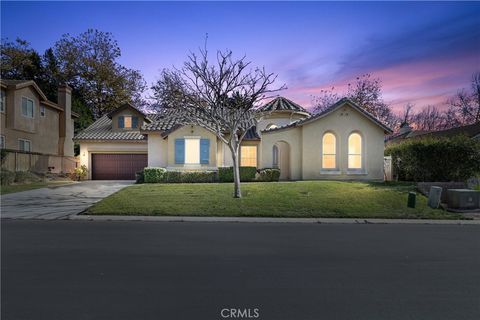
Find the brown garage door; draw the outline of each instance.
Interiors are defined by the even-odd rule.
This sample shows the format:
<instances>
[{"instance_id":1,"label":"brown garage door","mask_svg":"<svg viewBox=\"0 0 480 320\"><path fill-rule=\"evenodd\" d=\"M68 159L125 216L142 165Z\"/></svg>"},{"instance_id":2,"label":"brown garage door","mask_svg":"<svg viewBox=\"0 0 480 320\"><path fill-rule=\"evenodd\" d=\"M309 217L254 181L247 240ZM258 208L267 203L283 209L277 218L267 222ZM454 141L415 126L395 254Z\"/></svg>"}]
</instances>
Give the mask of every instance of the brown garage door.
<instances>
[{"instance_id":1,"label":"brown garage door","mask_svg":"<svg viewBox=\"0 0 480 320\"><path fill-rule=\"evenodd\" d=\"M92 180L135 180L135 172L139 171L146 167L148 162L147 158L147 154L92 154Z\"/></svg>"}]
</instances>

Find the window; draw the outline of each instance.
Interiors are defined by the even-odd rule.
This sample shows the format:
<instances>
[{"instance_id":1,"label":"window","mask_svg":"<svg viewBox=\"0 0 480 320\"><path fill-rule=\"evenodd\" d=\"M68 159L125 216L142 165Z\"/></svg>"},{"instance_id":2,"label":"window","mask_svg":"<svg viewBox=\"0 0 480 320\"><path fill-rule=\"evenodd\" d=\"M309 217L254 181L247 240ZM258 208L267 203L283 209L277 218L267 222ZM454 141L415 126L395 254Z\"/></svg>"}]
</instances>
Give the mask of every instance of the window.
<instances>
[{"instance_id":1,"label":"window","mask_svg":"<svg viewBox=\"0 0 480 320\"><path fill-rule=\"evenodd\" d=\"M118 127L121 128L125 128L130 129L139 127L138 126L138 117L130 116L119 116L118 119Z\"/></svg>"},{"instance_id":2,"label":"window","mask_svg":"<svg viewBox=\"0 0 480 320\"><path fill-rule=\"evenodd\" d=\"M325 169L336 169L337 167L336 154L336 138L334 134L332 133L325 133L322 140L322 168Z\"/></svg>"},{"instance_id":3,"label":"window","mask_svg":"<svg viewBox=\"0 0 480 320\"><path fill-rule=\"evenodd\" d=\"M5 90L0 90L0 112L5 112L6 104L6 95Z\"/></svg>"},{"instance_id":4,"label":"window","mask_svg":"<svg viewBox=\"0 0 480 320\"><path fill-rule=\"evenodd\" d=\"M204 164L208 164L210 159L210 139L201 139L198 137L188 137L190 138L175 139L175 164L188 164L193 165Z\"/></svg>"},{"instance_id":5,"label":"window","mask_svg":"<svg viewBox=\"0 0 480 320\"><path fill-rule=\"evenodd\" d=\"M40 115L43 117L45 117L45 106L41 105L40 108Z\"/></svg>"},{"instance_id":6,"label":"window","mask_svg":"<svg viewBox=\"0 0 480 320\"><path fill-rule=\"evenodd\" d=\"M185 164L199 164L200 162L200 139L196 138L186 138L185 141Z\"/></svg>"},{"instance_id":7,"label":"window","mask_svg":"<svg viewBox=\"0 0 480 320\"><path fill-rule=\"evenodd\" d=\"M22 151L30 152L32 151L31 146L31 141L22 139L19 139L19 150Z\"/></svg>"},{"instance_id":8,"label":"window","mask_svg":"<svg viewBox=\"0 0 480 320\"><path fill-rule=\"evenodd\" d=\"M22 97L22 114L23 116L33 118L34 116L34 104L33 100L30 99L25 97Z\"/></svg>"},{"instance_id":9,"label":"window","mask_svg":"<svg viewBox=\"0 0 480 320\"><path fill-rule=\"evenodd\" d=\"M348 139L348 168L351 169L362 169L362 137L357 133L351 133Z\"/></svg>"},{"instance_id":10,"label":"window","mask_svg":"<svg viewBox=\"0 0 480 320\"><path fill-rule=\"evenodd\" d=\"M256 167L257 165L257 147L255 146L241 146L240 154L241 158L240 165L243 166L249 166Z\"/></svg>"},{"instance_id":11,"label":"window","mask_svg":"<svg viewBox=\"0 0 480 320\"><path fill-rule=\"evenodd\" d=\"M272 159L273 157L272 166L272 167L277 168L278 168L279 164L279 151L277 146L275 144L273 147L273 154Z\"/></svg>"},{"instance_id":12,"label":"window","mask_svg":"<svg viewBox=\"0 0 480 320\"><path fill-rule=\"evenodd\" d=\"M4 149L5 147L6 142L5 141L5 137L4 135L0 135L0 149Z\"/></svg>"}]
</instances>

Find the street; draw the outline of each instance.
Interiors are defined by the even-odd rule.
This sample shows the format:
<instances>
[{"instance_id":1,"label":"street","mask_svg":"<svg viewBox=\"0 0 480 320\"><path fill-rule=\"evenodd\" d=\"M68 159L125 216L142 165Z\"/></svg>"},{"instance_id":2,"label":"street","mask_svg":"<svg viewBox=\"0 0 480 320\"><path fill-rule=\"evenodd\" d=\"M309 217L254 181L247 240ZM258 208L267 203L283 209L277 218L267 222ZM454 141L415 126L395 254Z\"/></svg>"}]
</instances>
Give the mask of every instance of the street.
<instances>
[{"instance_id":1,"label":"street","mask_svg":"<svg viewBox=\"0 0 480 320\"><path fill-rule=\"evenodd\" d=\"M309 319L457 319L480 319L480 228L476 226L438 225L376 225L362 224L328 225L318 224L192 223L149 222L1 220L1 250L1 316L2 320L57 319L207 319L240 319L224 309L249 310L250 319L298 320Z\"/></svg>"}]
</instances>

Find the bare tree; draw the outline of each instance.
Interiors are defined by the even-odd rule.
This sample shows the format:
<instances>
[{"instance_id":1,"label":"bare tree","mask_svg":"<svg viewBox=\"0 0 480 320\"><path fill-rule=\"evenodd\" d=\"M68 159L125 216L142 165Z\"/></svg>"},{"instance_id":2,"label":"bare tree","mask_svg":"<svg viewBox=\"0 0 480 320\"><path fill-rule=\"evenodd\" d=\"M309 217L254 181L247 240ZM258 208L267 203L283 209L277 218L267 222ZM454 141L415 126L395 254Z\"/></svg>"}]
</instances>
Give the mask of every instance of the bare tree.
<instances>
[{"instance_id":1,"label":"bare tree","mask_svg":"<svg viewBox=\"0 0 480 320\"><path fill-rule=\"evenodd\" d=\"M255 111L259 101L268 98L269 93L283 89L284 86L274 90L270 89L276 78L274 74L266 72L264 68L249 69L251 62L246 62L245 57L238 59L232 58L232 51L217 51L215 62L209 61L207 48L200 50L200 54L190 53L182 69L168 70L163 70L159 79L153 87L154 96L161 108L167 109L167 114L186 125L198 125L214 133L231 151L233 163L234 181L234 197L241 198L239 163L239 151L240 145L248 130L256 125Z\"/></svg>"},{"instance_id":2,"label":"bare tree","mask_svg":"<svg viewBox=\"0 0 480 320\"><path fill-rule=\"evenodd\" d=\"M340 96L335 92L335 88L333 87L329 89L324 89L320 90L319 94L315 96L312 96L312 104L314 107L313 111L315 112L313 113L319 113L324 111L339 100L340 100Z\"/></svg>"},{"instance_id":3,"label":"bare tree","mask_svg":"<svg viewBox=\"0 0 480 320\"><path fill-rule=\"evenodd\" d=\"M446 128L446 121L445 114L436 107L431 105L428 105L421 111L416 114L412 115L411 121L414 127L418 130L426 131L430 131L441 130Z\"/></svg>"},{"instance_id":4,"label":"bare tree","mask_svg":"<svg viewBox=\"0 0 480 320\"><path fill-rule=\"evenodd\" d=\"M471 86L471 90L462 89L458 91L455 96L448 100L449 109L448 110L454 121L462 125L466 125L480 122L480 72L477 72L472 75Z\"/></svg>"}]
</instances>

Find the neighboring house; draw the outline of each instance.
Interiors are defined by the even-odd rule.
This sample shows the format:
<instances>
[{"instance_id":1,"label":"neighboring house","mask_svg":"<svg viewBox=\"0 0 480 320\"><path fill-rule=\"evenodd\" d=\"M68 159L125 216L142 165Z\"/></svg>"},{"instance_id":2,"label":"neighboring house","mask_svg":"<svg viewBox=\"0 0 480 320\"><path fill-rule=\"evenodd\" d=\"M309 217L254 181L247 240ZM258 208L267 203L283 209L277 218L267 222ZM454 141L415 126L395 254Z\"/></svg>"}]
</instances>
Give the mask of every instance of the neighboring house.
<instances>
[{"instance_id":1,"label":"neighboring house","mask_svg":"<svg viewBox=\"0 0 480 320\"><path fill-rule=\"evenodd\" d=\"M60 159L54 171L63 171L60 157L74 157L74 144L72 139L74 134L74 118L79 116L71 112L71 88L65 85L58 88L58 103L50 102L34 81L22 80L0 80L1 94L0 119L1 139L1 148L16 152L50 156L54 156ZM43 168L37 167L39 171L47 170L48 163Z\"/></svg>"},{"instance_id":2,"label":"neighboring house","mask_svg":"<svg viewBox=\"0 0 480 320\"><path fill-rule=\"evenodd\" d=\"M259 168L279 167L281 171L281 179L286 180L319 179L383 179L383 154L385 133L392 132L371 115L347 99L343 99L320 114L313 116L299 105L280 96L258 109L257 126L249 130L241 144L240 153L240 166L253 166ZM127 103L109 114L102 117L74 138L80 145L80 161L90 169L89 179L133 179L135 172L147 166L154 167L164 167L170 170L212 170L232 165L231 153L227 146L210 131L194 125L179 125L180 121L166 117L164 113L152 114L144 114Z\"/></svg>"},{"instance_id":3,"label":"neighboring house","mask_svg":"<svg viewBox=\"0 0 480 320\"><path fill-rule=\"evenodd\" d=\"M386 138L386 144L397 143L402 141L406 139L418 138L431 137L452 137L458 135L464 135L473 139L480 139L480 122L478 123L463 126L455 127L448 129L436 131L429 131L413 130L407 123L403 123L398 133L397 133Z\"/></svg>"}]
</instances>

